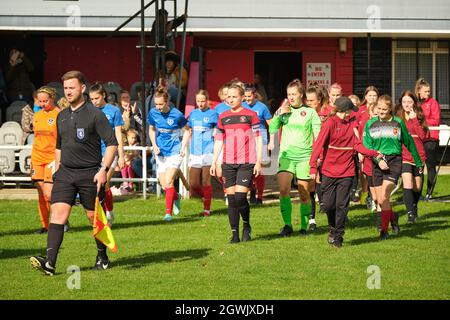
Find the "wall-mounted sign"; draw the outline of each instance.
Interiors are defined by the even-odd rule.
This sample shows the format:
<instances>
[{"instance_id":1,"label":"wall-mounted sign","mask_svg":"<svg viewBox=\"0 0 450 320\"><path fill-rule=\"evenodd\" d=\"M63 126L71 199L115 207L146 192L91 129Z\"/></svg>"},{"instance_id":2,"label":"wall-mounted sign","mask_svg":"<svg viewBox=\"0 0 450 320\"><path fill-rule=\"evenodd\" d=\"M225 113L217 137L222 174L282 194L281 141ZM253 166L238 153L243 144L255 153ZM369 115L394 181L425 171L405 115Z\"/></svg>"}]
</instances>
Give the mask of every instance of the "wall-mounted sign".
<instances>
[{"instance_id":1,"label":"wall-mounted sign","mask_svg":"<svg viewBox=\"0 0 450 320\"><path fill-rule=\"evenodd\" d=\"M306 83L308 87L312 82L316 82L321 85L326 86L330 86L331 84L331 63L307 63L306 66L307 66L306 75Z\"/></svg>"}]
</instances>

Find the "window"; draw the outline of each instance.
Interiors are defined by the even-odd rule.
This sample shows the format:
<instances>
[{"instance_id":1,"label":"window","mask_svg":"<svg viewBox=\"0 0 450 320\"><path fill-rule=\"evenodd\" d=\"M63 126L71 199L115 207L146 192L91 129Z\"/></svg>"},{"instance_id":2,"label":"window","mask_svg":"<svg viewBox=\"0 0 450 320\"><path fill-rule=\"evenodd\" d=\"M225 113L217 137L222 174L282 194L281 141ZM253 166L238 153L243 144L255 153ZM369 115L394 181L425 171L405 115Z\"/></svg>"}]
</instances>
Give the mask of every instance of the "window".
<instances>
[{"instance_id":1,"label":"window","mask_svg":"<svg viewBox=\"0 0 450 320\"><path fill-rule=\"evenodd\" d=\"M422 41L401 40L392 42L392 97L396 100L405 89L414 90L415 82L418 77L423 77L430 83L431 87L432 95L440 104L442 109L449 109L449 57L448 42L432 41Z\"/></svg>"}]
</instances>

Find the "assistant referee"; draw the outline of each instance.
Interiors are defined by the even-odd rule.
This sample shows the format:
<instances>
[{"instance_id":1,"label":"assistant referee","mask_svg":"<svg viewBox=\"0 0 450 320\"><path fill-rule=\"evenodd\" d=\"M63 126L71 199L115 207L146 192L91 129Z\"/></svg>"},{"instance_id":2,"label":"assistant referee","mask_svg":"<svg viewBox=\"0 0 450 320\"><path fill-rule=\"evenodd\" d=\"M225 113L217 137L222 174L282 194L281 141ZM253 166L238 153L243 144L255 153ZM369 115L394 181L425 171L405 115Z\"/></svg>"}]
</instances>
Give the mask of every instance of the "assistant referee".
<instances>
[{"instance_id":1,"label":"assistant referee","mask_svg":"<svg viewBox=\"0 0 450 320\"><path fill-rule=\"evenodd\" d=\"M89 219L92 225L94 219L95 201L98 192L101 199L104 194L103 186L106 181L106 174L113 161L118 144L113 131L104 113L86 100L83 95L86 89L85 78L80 71L70 71L62 76L65 96L71 107L60 112L57 119L57 139L55 155L56 171L53 177L54 184L51 197L51 221L48 232L47 249L47 257L35 256L29 258L33 267L47 275L54 275L57 257L64 235L64 225L70 216L71 208L75 203L77 193ZM106 254L106 246L96 239L98 252L94 268L102 270L109 268L109 260ZM101 151L101 140L105 141L106 147L103 163Z\"/></svg>"}]
</instances>

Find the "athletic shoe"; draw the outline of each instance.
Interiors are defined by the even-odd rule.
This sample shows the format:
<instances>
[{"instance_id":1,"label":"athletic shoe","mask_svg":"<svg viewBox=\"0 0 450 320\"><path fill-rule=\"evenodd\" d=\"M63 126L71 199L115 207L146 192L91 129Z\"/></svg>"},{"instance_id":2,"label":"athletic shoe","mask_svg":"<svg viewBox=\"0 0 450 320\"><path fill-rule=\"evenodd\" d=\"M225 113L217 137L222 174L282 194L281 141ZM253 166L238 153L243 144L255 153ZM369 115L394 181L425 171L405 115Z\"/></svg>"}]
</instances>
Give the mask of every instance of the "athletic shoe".
<instances>
[{"instance_id":1,"label":"athletic shoe","mask_svg":"<svg viewBox=\"0 0 450 320\"><path fill-rule=\"evenodd\" d=\"M93 268L91 269L96 270L101 270L101 271L105 270L109 268L109 264L110 264L108 257L106 257L106 260L101 258L98 255L96 258L96 262Z\"/></svg>"},{"instance_id":2,"label":"athletic shoe","mask_svg":"<svg viewBox=\"0 0 450 320\"><path fill-rule=\"evenodd\" d=\"M174 201L173 207L173 211L174 215L178 215L180 213L181 207L181 195L182 194L178 193L178 199Z\"/></svg>"},{"instance_id":3,"label":"athletic shoe","mask_svg":"<svg viewBox=\"0 0 450 320\"><path fill-rule=\"evenodd\" d=\"M44 228L42 228L34 232L34 234L43 234L48 232L48 229Z\"/></svg>"},{"instance_id":4,"label":"athletic shoe","mask_svg":"<svg viewBox=\"0 0 450 320\"><path fill-rule=\"evenodd\" d=\"M395 221L391 221L391 226L393 235L397 235L400 231L400 228L398 222L398 215L394 214L395 216Z\"/></svg>"},{"instance_id":5,"label":"athletic shoe","mask_svg":"<svg viewBox=\"0 0 450 320\"><path fill-rule=\"evenodd\" d=\"M385 232L381 231L380 234L380 241L386 240L390 237L389 236L388 232Z\"/></svg>"},{"instance_id":6,"label":"athletic shoe","mask_svg":"<svg viewBox=\"0 0 450 320\"><path fill-rule=\"evenodd\" d=\"M33 268L40 271L46 275L51 276L55 275L55 267L51 266L51 264L44 257L40 256L32 256L31 258L30 256L30 261Z\"/></svg>"},{"instance_id":7,"label":"athletic shoe","mask_svg":"<svg viewBox=\"0 0 450 320\"><path fill-rule=\"evenodd\" d=\"M70 224L68 220L67 222L64 226L64 232L68 232L70 229Z\"/></svg>"},{"instance_id":8,"label":"athletic shoe","mask_svg":"<svg viewBox=\"0 0 450 320\"><path fill-rule=\"evenodd\" d=\"M285 237L290 236L293 232L293 230L291 226L287 225L285 225L281 230L279 234L281 236Z\"/></svg>"},{"instance_id":9,"label":"athletic shoe","mask_svg":"<svg viewBox=\"0 0 450 320\"><path fill-rule=\"evenodd\" d=\"M407 225L408 224L412 224L416 222L417 218L417 216L413 213L409 212L408 215Z\"/></svg>"},{"instance_id":10,"label":"athletic shoe","mask_svg":"<svg viewBox=\"0 0 450 320\"><path fill-rule=\"evenodd\" d=\"M256 190L251 190L250 193L250 198L249 200L250 204L256 204L257 201L256 196Z\"/></svg>"},{"instance_id":11,"label":"athletic shoe","mask_svg":"<svg viewBox=\"0 0 450 320\"><path fill-rule=\"evenodd\" d=\"M340 241L333 239L334 240L330 243L333 247L337 248L341 248L343 244L342 241Z\"/></svg>"},{"instance_id":12,"label":"athletic shoe","mask_svg":"<svg viewBox=\"0 0 450 320\"><path fill-rule=\"evenodd\" d=\"M315 231L317 228L317 226L315 222L315 219L309 219L309 230L311 231Z\"/></svg>"},{"instance_id":13,"label":"athletic shoe","mask_svg":"<svg viewBox=\"0 0 450 320\"><path fill-rule=\"evenodd\" d=\"M242 233L242 240L243 242L250 241L251 239L251 228L250 226L248 227L244 227Z\"/></svg>"},{"instance_id":14,"label":"athletic shoe","mask_svg":"<svg viewBox=\"0 0 450 320\"><path fill-rule=\"evenodd\" d=\"M209 210L204 210L200 215L204 217L209 217L211 214Z\"/></svg>"},{"instance_id":15,"label":"athletic shoe","mask_svg":"<svg viewBox=\"0 0 450 320\"><path fill-rule=\"evenodd\" d=\"M372 213L376 212L377 208L377 206L374 200L371 200L371 205L370 209Z\"/></svg>"},{"instance_id":16,"label":"athletic shoe","mask_svg":"<svg viewBox=\"0 0 450 320\"><path fill-rule=\"evenodd\" d=\"M327 242L330 244L333 244L334 240L334 238L331 231L330 231L327 238Z\"/></svg>"},{"instance_id":17,"label":"athletic shoe","mask_svg":"<svg viewBox=\"0 0 450 320\"><path fill-rule=\"evenodd\" d=\"M162 219L165 221L171 221L172 219L172 215L168 214L165 214L164 218Z\"/></svg>"},{"instance_id":18,"label":"athletic shoe","mask_svg":"<svg viewBox=\"0 0 450 320\"><path fill-rule=\"evenodd\" d=\"M113 223L115 216L114 218L114 214L113 211L106 211L106 216L109 226L111 227Z\"/></svg>"},{"instance_id":19,"label":"athletic shoe","mask_svg":"<svg viewBox=\"0 0 450 320\"><path fill-rule=\"evenodd\" d=\"M306 236L307 235L307 231L303 229L300 229L299 232L300 236Z\"/></svg>"},{"instance_id":20,"label":"athletic shoe","mask_svg":"<svg viewBox=\"0 0 450 320\"><path fill-rule=\"evenodd\" d=\"M369 208L369 211L372 207L372 203L373 201L370 195L366 195L368 196L365 199L365 203L367 207L368 210Z\"/></svg>"},{"instance_id":21,"label":"athletic shoe","mask_svg":"<svg viewBox=\"0 0 450 320\"><path fill-rule=\"evenodd\" d=\"M239 236L237 231L233 232L232 233L232 237L230 241L230 243L239 243L240 241Z\"/></svg>"}]
</instances>

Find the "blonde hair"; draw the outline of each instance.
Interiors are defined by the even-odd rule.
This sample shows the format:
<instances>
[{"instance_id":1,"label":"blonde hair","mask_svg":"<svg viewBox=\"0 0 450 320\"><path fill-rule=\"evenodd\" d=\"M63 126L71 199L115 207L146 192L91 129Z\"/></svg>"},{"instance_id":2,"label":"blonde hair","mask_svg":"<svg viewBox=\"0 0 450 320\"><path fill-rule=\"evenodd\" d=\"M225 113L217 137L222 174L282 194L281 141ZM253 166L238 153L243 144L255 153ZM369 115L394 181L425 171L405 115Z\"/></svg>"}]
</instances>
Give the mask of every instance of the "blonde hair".
<instances>
[{"instance_id":1,"label":"blonde hair","mask_svg":"<svg viewBox=\"0 0 450 320\"><path fill-rule=\"evenodd\" d=\"M64 97L63 97L58 100L57 105L61 110L63 110L69 107L70 105L70 104L66 98Z\"/></svg>"},{"instance_id":2,"label":"blonde hair","mask_svg":"<svg viewBox=\"0 0 450 320\"><path fill-rule=\"evenodd\" d=\"M53 88L48 86L41 86L36 92L36 96L40 93L44 93L48 95L53 101L55 101L57 96L57 92L56 89Z\"/></svg>"},{"instance_id":3,"label":"blonde hair","mask_svg":"<svg viewBox=\"0 0 450 320\"><path fill-rule=\"evenodd\" d=\"M156 88L156 91L154 95L154 98L158 98L163 97L165 102L168 102L170 98L170 97L167 91L166 87L165 87L161 85Z\"/></svg>"},{"instance_id":4,"label":"blonde hair","mask_svg":"<svg viewBox=\"0 0 450 320\"><path fill-rule=\"evenodd\" d=\"M416 81L415 86L415 94L418 100L420 101L422 99L419 92L422 87L427 87L431 88L430 84L424 78L420 78Z\"/></svg>"}]
</instances>

